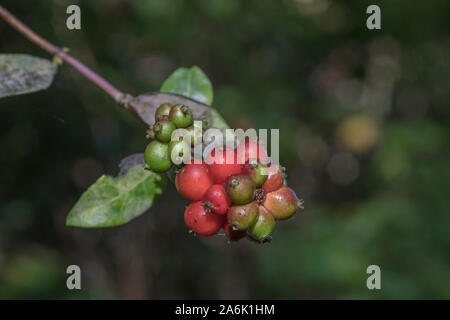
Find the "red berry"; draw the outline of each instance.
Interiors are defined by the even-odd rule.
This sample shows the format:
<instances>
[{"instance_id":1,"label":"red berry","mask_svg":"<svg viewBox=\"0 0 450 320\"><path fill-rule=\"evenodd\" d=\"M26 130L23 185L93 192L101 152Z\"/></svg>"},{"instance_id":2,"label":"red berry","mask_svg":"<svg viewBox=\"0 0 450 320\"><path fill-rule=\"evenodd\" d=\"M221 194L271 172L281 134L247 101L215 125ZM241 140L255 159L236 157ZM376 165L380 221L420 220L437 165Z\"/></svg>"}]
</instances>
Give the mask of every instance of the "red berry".
<instances>
[{"instance_id":1,"label":"red berry","mask_svg":"<svg viewBox=\"0 0 450 320\"><path fill-rule=\"evenodd\" d=\"M225 182L225 180L228 176L241 173L242 169L242 165L237 163L237 158L235 150L229 147L225 146L226 147L217 147L213 149L205 161L208 165L210 174L214 182L220 184ZM231 163L227 162L231 161Z\"/></svg>"},{"instance_id":2,"label":"red berry","mask_svg":"<svg viewBox=\"0 0 450 320\"><path fill-rule=\"evenodd\" d=\"M225 188L226 192L233 204L246 204L250 202L254 199L256 187L252 179L248 176L243 174L233 175L228 177L225 182Z\"/></svg>"},{"instance_id":3,"label":"red berry","mask_svg":"<svg viewBox=\"0 0 450 320\"><path fill-rule=\"evenodd\" d=\"M222 184L215 184L210 187L205 195L203 203L206 207L211 209L213 213L220 214L226 214L227 211L231 204L231 201L227 195Z\"/></svg>"},{"instance_id":4,"label":"red berry","mask_svg":"<svg viewBox=\"0 0 450 320\"><path fill-rule=\"evenodd\" d=\"M184 165L181 171L177 174L175 179L176 187L179 193L184 197L189 200L195 201L203 199L207 191L212 184L212 180L209 176L207 166L203 163L199 164L191 163Z\"/></svg>"},{"instance_id":5,"label":"red berry","mask_svg":"<svg viewBox=\"0 0 450 320\"><path fill-rule=\"evenodd\" d=\"M244 231L238 230L233 230L233 229L229 223L228 225L227 221L223 227L223 228L229 240L233 241L237 241L246 236L248 232Z\"/></svg>"},{"instance_id":6,"label":"red berry","mask_svg":"<svg viewBox=\"0 0 450 320\"><path fill-rule=\"evenodd\" d=\"M259 144L255 141L246 140L248 141L243 142L239 144L236 150L237 151L238 163L242 164L247 163L247 161L254 163L258 160L266 164L270 161L269 160L266 149Z\"/></svg>"},{"instance_id":7,"label":"red berry","mask_svg":"<svg viewBox=\"0 0 450 320\"><path fill-rule=\"evenodd\" d=\"M263 184L262 186L266 193L272 192L279 189L283 184L284 179L284 175L282 171L278 165L275 169L275 165L269 165L268 170L268 175L266 180Z\"/></svg>"},{"instance_id":8,"label":"red berry","mask_svg":"<svg viewBox=\"0 0 450 320\"><path fill-rule=\"evenodd\" d=\"M264 202L264 206L272 215L276 219L287 219L293 215L302 205L301 201L297 197L295 193L291 188L287 187L282 187L282 188L267 194Z\"/></svg>"},{"instance_id":9,"label":"red berry","mask_svg":"<svg viewBox=\"0 0 450 320\"><path fill-rule=\"evenodd\" d=\"M203 236L210 236L216 234L224 224L225 216L221 215L217 215L213 213L208 210L203 206L201 201L197 201L190 204L186 209L184 214L184 218L186 225L196 233Z\"/></svg>"}]
</instances>

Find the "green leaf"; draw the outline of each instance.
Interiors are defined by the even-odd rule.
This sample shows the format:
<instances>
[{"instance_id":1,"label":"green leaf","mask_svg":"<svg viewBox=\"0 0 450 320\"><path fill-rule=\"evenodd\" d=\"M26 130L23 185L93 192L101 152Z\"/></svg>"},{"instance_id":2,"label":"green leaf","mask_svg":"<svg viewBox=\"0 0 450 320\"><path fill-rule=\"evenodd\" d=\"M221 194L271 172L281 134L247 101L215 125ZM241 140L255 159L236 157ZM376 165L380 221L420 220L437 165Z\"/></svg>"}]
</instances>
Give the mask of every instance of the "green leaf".
<instances>
[{"instance_id":1,"label":"green leaf","mask_svg":"<svg viewBox=\"0 0 450 320\"><path fill-rule=\"evenodd\" d=\"M0 54L0 97L3 97L28 93L34 92L48 88L52 82L57 69L50 60L39 58L24 54Z\"/></svg>"},{"instance_id":2,"label":"green leaf","mask_svg":"<svg viewBox=\"0 0 450 320\"><path fill-rule=\"evenodd\" d=\"M161 88L161 92L167 92L179 94L188 97L205 104L212 105L213 97L213 88L209 79L203 71L198 66L194 66L190 68L179 68L166 79Z\"/></svg>"},{"instance_id":3,"label":"green leaf","mask_svg":"<svg viewBox=\"0 0 450 320\"><path fill-rule=\"evenodd\" d=\"M118 226L126 223L139 216L151 207L156 197L162 194L165 183L165 178L161 175L145 169L141 163L131 167L122 175L118 177L102 176L84 193L67 216L66 225L71 226L88 228Z\"/></svg>"}]
</instances>

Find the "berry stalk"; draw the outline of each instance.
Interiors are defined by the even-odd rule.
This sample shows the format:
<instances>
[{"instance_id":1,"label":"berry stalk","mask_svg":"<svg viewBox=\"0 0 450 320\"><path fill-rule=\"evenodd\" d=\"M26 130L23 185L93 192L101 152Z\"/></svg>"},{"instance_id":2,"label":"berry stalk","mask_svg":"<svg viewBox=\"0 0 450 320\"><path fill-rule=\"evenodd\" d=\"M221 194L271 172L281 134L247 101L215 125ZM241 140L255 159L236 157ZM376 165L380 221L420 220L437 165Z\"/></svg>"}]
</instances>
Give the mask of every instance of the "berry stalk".
<instances>
[{"instance_id":1,"label":"berry stalk","mask_svg":"<svg viewBox=\"0 0 450 320\"><path fill-rule=\"evenodd\" d=\"M126 107L125 101L124 100L127 96L102 77L89 68L81 62L67 53L65 49L56 46L45 39L32 30L2 6L0 4L0 17L12 27L26 38L52 55L57 56L71 66L96 85L112 97L117 102Z\"/></svg>"}]
</instances>

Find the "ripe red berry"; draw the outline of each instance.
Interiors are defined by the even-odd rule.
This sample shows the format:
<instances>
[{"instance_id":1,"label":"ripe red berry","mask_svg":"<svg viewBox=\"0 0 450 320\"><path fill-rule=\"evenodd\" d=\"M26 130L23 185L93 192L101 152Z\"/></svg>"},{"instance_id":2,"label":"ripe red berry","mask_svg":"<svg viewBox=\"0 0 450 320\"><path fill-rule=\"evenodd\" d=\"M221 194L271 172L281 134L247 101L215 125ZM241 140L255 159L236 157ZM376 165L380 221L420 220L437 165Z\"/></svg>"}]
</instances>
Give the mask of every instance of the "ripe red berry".
<instances>
[{"instance_id":1,"label":"ripe red berry","mask_svg":"<svg viewBox=\"0 0 450 320\"><path fill-rule=\"evenodd\" d=\"M291 188L287 187L282 187L282 188L267 194L264 203L264 207L272 214L275 219L287 219L290 217L301 207L302 203L297 197L295 193Z\"/></svg>"},{"instance_id":2,"label":"ripe red berry","mask_svg":"<svg viewBox=\"0 0 450 320\"><path fill-rule=\"evenodd\" d=\"M226 192L233 204L246 204L250 202L254 199L256 187L252 179L248 176L243 174L233 175L228 177L225 182L225 188Z\"/></svg>"},{"instance_id":3,"label":"ripe red berry","mask_svg":"<svg viewBox=\"0 0 450 320\"><path fill-rule=\"evenodd\" d=\"M213 213L208 210L203 206L201 201L197 201L190 204L186 209L184 215L184 219L187 226L195 232L200 235L205 236L210 236L216 234L220 229L224 223L225 216L217 215Z\"/></svg>"},{"instance_id":4,"label":"ripe red berry","mask_svg":"<svg viewBox=\"0 0 450 320\"><path fill-rule=\"evenodd\" d=\"M249 161L252 163L256 163L258 160L264 163L268 163L269 160L266 149L255 141L251 140L247 140L247 141L240 143L236 149L238 159L238 163L243 164Z\"/></svg>"},{"instance_id":5,"label":"ripe red berry","mask_svg":"<svg viewBox=\"0 0 450 320\"><path fill-rule=\"evenodd\" d=\"M195 201L203 199L209 187L213 184L211 179L209 176L207 166L203 163L199 164L191 163L184 165L180 172L176 176L175 181L176 187L179 193L184 197L189 200Z\"/></svg>"},{"instance_id":6,"label":"ripe red berry","mask_svg":"<svg viewBox=\"0 0 450 320\"><path fill-rule=\"evenodd\" d=\"M248 232L244 231L238 230L233 230L233 229L230 224L229 225L227 221L223 227L225 233L230 241L237 241L246 236Z\"/></svg>"},{"instance_id":7,"label":"ripe red berry","mask_svg":"<svg viewBox=\"0 0 450 320\"><path fill-rule=\"evenodd\" d=\"M284 179L284 175L283 172L279 166L275 167L274 165L269 165L268 170L268 175L266 180L263 184L262 186L266 193L272 192L279 189L283 184Z\"/></svg>"},{"instance_id":8,"label":"ripe red berry","mask_svg":"<svg viewBox=\"0 0 450 320\"><path fill-rule=\"evenodd\" d=\"M211 209L213 213L220 214L226 214L228 209L231 205L231 201L227 195L222 184L215 184L210 187L205 195L203 203L206 207Z\"/></svg>"},{"instance_id":9,"label":"ripe red berry","mask_svg":"<svg viewBox=\"0 0 450 320\"><path fill-rule=\"evenodd\" d=\"M237 174L241 173L242 169L242 165L237 163L237 158L235 150L229 147L225 146L226 147L218 147L214 148L208 156L206 162L208 165L210 174L214 182L219 184L224 183L228 176Z\"/></svg>"},{"instance_id":10,"label":"ripe red berry","mask_svg":"<svg viewBox=\"0 0 450 320\"><path fill-rule=\"evenodd\" d=\"M229 208L227 215L227 220L230 225L235 229L241 230L245 230L252 226L255 222L258 215L258 202L254 201L244 205L233 206Z\"/></svg>"}]
</instances>

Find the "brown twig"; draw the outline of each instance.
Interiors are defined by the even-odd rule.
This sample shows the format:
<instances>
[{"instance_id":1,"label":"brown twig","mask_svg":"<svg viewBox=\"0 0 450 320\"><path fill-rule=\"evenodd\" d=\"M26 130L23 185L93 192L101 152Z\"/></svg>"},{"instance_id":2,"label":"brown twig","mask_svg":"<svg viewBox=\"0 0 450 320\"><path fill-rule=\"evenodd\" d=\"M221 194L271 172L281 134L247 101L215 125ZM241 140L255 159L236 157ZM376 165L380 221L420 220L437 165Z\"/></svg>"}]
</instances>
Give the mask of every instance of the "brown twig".
<instances>
[{"instance_id":1,"label":"brown twig","mask_svg":"<svg viewBox=\"0 0 450 320\"><path fill-rule=\"evenodd\" d=\"M88 79L94 83L113 98L117 102L126 107L126 104L124 100L127 96L99 75L75 58L70 55L61 48L59 48L40 36L28 27L3 7L0 4L0 17L28 39L52 55L57 56L77 70Z\"/></svg>"}]
</instances>

